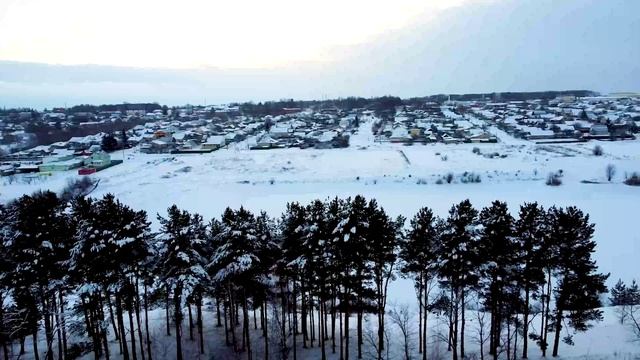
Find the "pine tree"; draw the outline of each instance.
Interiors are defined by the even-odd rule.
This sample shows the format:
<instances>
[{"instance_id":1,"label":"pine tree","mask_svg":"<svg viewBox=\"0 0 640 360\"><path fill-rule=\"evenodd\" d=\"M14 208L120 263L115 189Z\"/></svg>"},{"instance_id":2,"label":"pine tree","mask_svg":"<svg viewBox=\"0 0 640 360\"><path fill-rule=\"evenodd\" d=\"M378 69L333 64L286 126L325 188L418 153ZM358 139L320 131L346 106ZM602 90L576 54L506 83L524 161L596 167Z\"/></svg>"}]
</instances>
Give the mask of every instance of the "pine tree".
<instances>
[{"instance_id":1,"label":"pine tree","mask_svg":"<svg viewBox=\"0 0 640 360\"><path fill-rule=\"evenodd\" d=\"M261 246L259 239L263 234L259 234L256 224L256 220L253 214L241 207L237 212L227 208L224 212L221 223L222 227L217 241L221 246L214 250L211 260L207 266L213 274L212 281L224 287L227 298L227 310L225 314L230 323L233 347L235 352L246 351L249 360L252 356L248 316L248 299L252 288L262 279L261 272L264 268L261 264L260 254L265 251ZM242 348L238 346L235 330L237 323L236 315L241 307L243 311L243 327Z\"/></svg>"},{"instance_id":2,"label":"pine tree","mask_svg":"<svg viewBox=\"0 0 640 360\"><path fill-rule=\"evenodd\" d=\"M536 203L525 203L520 207L519 216L515 224L515 233L517 244L517 248L516 252L520 266L519 272L518 287L524 292L523 317L523 348L522 357L526 359L528 356L528 334L530 321L529 317L531 310L530 302L532 296L538 295L541 287L545 282L543 250L546 233L546 214L543 208Z\"/></svg>"},{"instance_id":3,"label":"pine tree","mask_svg":"<svg viewBox=\"0 0 640 360\"><path fill-rule=\"evenodd\" d=\"M431 209L425 207L420 209L410 222L410 229L401 244L400 256L402 260L401 271L405 275L413 278L419 305L419 351L422 355L423 360L427 359L427 331L428 313L431 309L431 304L429 298L432 280L437 276L438 257L440 242L440 234L442 226L442 221L434 215Z\"/></svg>"},{"instance_id":4,"label":"pine tree","mask_svg":"<svg viewBox=\"0 0 640 360\"><path fill-rule=\"evenodd\" d=\"M378 319L378 337L377 352L378 360L381 360L384 348L385 320L387 298L389 281L394 279L395 275L398 249L404 235L402 230L405 220L403 217L399 217L394 221L387 215L383 208L379 208L375 200L371 200L368 205L367 210L368 217L367 238L372 269L375 294L374 302L376 306L376 311Z\"/></svg>"},{"instance_id":5,"label":"pine tree","mask_svg":"<svg viewBox=\"0 0 640 360\"><path fill-rule=\"evenodd\" d=\"M349 360L349 320L352 311L357 311L359 316L358 337L358 344L359 356L361 352L362 339L361 328L361 315L363 300L366 296L365 291L365 285L370 277L369 265L368 261L369 257L366 235L369 225L366 213L367 202L364 197L357 195L353 200L347 199L341 213L341 220L333 231L336 259L336 264L341 270L339 275L341 288L340 301L341 309L344 313L344 359Z\"/></svg>"},{"instance_id":6,"label":"pine tree","mask_svg":"<svg viewBox=\"0 0 640 360\"><path fill-rule=\"evenodd\" d=\"M485 208L481 211L479 219L482 226L480 238L483 263L482 270L482 296L485 300L485 305L491 313L490 340L490 352L496 360L498 356L498 349L501 345L502 325L504 321L509 320L510 314L508 310L510 303L508 294L515 291L517 258L515 257L517 248L513 238L513 226L514 220L509 213L506 203L494 201L490 207Z\"/></svg>"},{"instance_id":7,"label":"pine tree","mask_svg":"<svg viewBox=\"0 0 640 360\"><path fill-rule=\"evenodd\" d=\"M611 306L615 306L626 305L626 300L628 292L626 285L625 285L620 278L613 288L611 288L610 293L609 301Z\"/></svg>"},{"instance_id":8,"label":"pine tree","mask_svg":"<svg viewBox=\"0 0 640 360\"><path fill-rule=\"evenodd\" d=\"M208 282L208 275L204 268L205 263L204 252L204 234L202 230L202 218L198 215L191 215L186 211L180 210L175 204L167 210L167 219L158 215L158 219L161 225L161 231L160 240L164 243L160 254L159 275L162 282L172 291L173 297L174 315L176 338L176 359L181 360L183 356L182 351L182 329L183 309L187 300L201 284Z\"/></svg>"},{"instance_id":9,"label":"pine tree","mask_svg":"<svg viewBox=\"0 0 640 360\"><path fill-rule=\"evenodd\" d=\"M308 250L305 246L305 230L307 222L305 208L298 203L290 203L282 217L280 223L280 247L282 251L282 257L277 266L280 283L282 307L285 309L291 306L293 327L293 344L292 348L293 354L293 360L297 359L297 338L299 325L298 322L298 295L302 293L302 334L304 347L306 347L307 336L306 319L304 309L304 291L306 288L304 282L307 271ZM281 351L286 354L287 351L285 330L287 314L283 311L282 317L283 327L282 335L284 343Z\"/></svg>"},{"instance_id":10,"label":"pine tree","mask_svg":"<svg viewBox=\"0 0 640 360\"><path fill-rule=\"evenodd\" d=\"M305 247L309 249L309 266L311 275L315 280L315 285L312 290L312 294L318 298L319 306L319 345L321 349L321 360L327 359L325 342L328 338L326 321L327 317L327 303L330 299L331 295L331 290L329 284L330 273L329 270L331 253L330 252L330 244L328 240L331 232L327 220L326 212L327 210L326 204L319 200L315 200L306 207L307 221L307 227L305 231Z\"/></svg>"},{"instance_id":11,"label":"pine tree","mask_svg":"<svg viewBox=\"0 0 640 360\"><path fill-rule=\"evenodd\" d=\"M445 230L442 235L442 247L440 252L439 271L442 284L450 289L452 302L452 318L450 322L450 333L453 360L458 360L458 344L461 344L460 353L464 356L464 310L466 293L478 283L480 255L478 245L477 222L478 212L473 207L469 200L464 200L450 209L446 223Z\"/></svg>"},{"instance_id":12,"label":"pine tree","mask_svg":"<svg viewBox=\"0 0 640 360\"><path fill-rule=\"evenodd\" d=\"M54 324L52 323L53 305L60 275L59 267L60 257L66 256L64 251L66 231L66 220L62 212L62 206L56 194L48 191L23 196L9 205L7 220L9 237L8 242L10 248L9 259L17 268L12 274L11 281L14 285L14 290L25 306L21 309L32 316L29 329L37 340L38 324L37 320L40 316L44 323L46 343L47 347L46 352L47 359L53 359ZM36 340L34 342L34 354L38 353Z\"/></svg>"},{"instance_id":13,"label":"pine tree","mask_svg":"<svg viewBox=\"0 0 640 360\"><path fill-rule=\"evenodd\" d=\"M635 279L634 279L630 285L626 288L625 299L626 306L627 305L640 305L640 289Z\"/></svg>"},{"instance_id":14,"label":"pine tree","mask_svg":"<svg viewBox=\"0 0 640 360\"><path fill-rule=\"evenodd\" d=\"M589 222L589 216L584 214L574 206L563 209L551 208L550 213L551 222L550 236L557 245L557 258L555 294L555 309L553 317L553 323L555 335L554 339L553 356L558 357L560 335L563 325L567 319L567 325L577 331L586 331L591 327L590 322L602 320L602 311L598 309L601 305L600 294L607 292L605 282L609 275L597 274L597 266L592 257L596 244L593 240L594 225ZM572 337L565 337L563 341L572 345Z\"/></svg>"},{"instance_id":15,"label":"pine tree","mask_svg":"<svg viewBox=\"0 0 640 360\"><path fill-rule=\"evenodd\" d=\"M11 262L9 257L1 255L0 260L0 342L5 360L9 360L9 349L8 345L12 340L12 330L8 313L8 306L5 306L5 300L10 296L12 271L15 267ZM7 211L1 203L0 206L0 254L9 254L10 249L8 239L13 238L11 231L8 227L8 216Z\"/></svg>"}]
</instances>

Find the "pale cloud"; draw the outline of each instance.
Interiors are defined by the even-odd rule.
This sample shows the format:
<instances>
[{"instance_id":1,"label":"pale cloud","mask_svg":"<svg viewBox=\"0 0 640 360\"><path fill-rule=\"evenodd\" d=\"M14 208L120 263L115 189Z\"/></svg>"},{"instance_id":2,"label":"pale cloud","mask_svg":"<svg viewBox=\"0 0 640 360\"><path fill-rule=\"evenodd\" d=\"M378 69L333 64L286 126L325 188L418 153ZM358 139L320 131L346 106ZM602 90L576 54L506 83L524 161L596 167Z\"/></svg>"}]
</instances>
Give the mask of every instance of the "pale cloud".
<instances>
[{"instance_id":1,"label":"pale cloud","mask_svg":"<svg viewBox=\"0 0 640 360\"><path fill-rule=\"evenodd\" d=\"M0 106L57 106L80 103L112 103L124 101L154 101L171 104L274 100L283 98L314 99L353 96L395 95L405 97L442 93L462 93L583 89L605 91L640 91L640 20L640 0L475 0L430 3L431 11L417 2L401 2L386 16L375 15L391 7L373 2L375 10L358 9L355 2L346 2L347 13L365 15L380 27L357 27L367 21L343 15L330 16L337 3L330 0L325 10L280 1L260 9L264 16L257 16L258 10L242 15L240 5L229 5L215 14L195 10L191 0L170 15L166 6L161 6L142 17L135 32L131 25L143 10L140 3L127 7L115 0L117 10L111 7L70 25L63 19L79 18L74 15L55 16L53 5L47 5L52 18L66 25L50 30L40 42L24 41L24 52L35 56L9 57L7 51L16 47L4 40L44 36L41 30L29 30L25 18L21 20L25 34L6 34L7 16L0 17L0 76ZM1 61L3 59L69 64L107 64L125 66L59 66ZM182 35L207 28L226 29L221 33L187 36ZM87 14L91 0L84 0L79 11ZM7 14L7 2L0 0L0 14ZM20 6L34 6L33 0L19 0ZM313 16L300 18L302 11L313 11ZM89 27L83 31L76 29L83 22ZM49 49L41 58L35 57L44 48ZM148 23L153 19L154 27L139 25ZM289 22L276 21L286 17L292 18ZM65 43L62 39L70 37L76 40ZM175 24L165 19L176 17ZM65 9L72 0L64 0Z\"/></svg>"},{"instance_id":2,"label":"pale cloud","mask_svg":"<svg viewBox=\"0 0 640 360\"><path fill-rule=\"evenodd\" d=\"M326 62L334 60L331 50L337 47L365 43L376 36L405 27L417 19L434 16L441 11L472 0L326 0L322 1L278 0L271 1L257 0L184 0L178 1L156 0L2 0L8 2L0 8L0 59L61 64L95 64L142 67L184 68L201 67L248 68L281 67L300 62Z\"/></svg>"}]
</instances>

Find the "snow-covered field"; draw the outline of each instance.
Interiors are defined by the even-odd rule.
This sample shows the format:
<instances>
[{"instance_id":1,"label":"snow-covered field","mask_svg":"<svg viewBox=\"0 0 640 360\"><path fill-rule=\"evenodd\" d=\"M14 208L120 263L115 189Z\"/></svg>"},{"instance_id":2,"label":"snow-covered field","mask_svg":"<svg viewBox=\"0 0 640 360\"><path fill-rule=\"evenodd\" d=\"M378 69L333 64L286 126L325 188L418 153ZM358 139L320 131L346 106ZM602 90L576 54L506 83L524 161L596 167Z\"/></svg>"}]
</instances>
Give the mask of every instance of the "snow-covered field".
<instances>
[{"instance_id":1,"label":"snow-covered field","mask_svg":"<svg viewBox=\"0 0 640 360\"><path fill-rule=\"evenodd\" d=\"M145 209L154 222L156 213L162 214L172 204L202 214L205 219L220 215L225 207L244 206L255 211L264 210L277 217L290 201L307 202L315 198L344 197L362 194L368 198L375 198L392 215L402 214L410 218L422 206L432 207L437 214L445 216L451 204L467 198L479 209L496 199L507 201L514 215L523 202L537 201L546 206L576 205L589 214L596 225L595 238L598 244L595 256L602 272L610 272L609 286L619 278L627 282L640 276L637 260L640 256L640 230L639 223L640 187L631 187L622 183L626 172L640 171L640 141L635 141L550 145L537 145L531 142L514 139L496 129L491 129L501 139L497 144L425 145L404 146L396 144L374 142L368 121L351 140L351 147L346 149L314 150L287 149L251 151L242 143L209 154L195 155L147 155L134 150L114 154L115 158L124 157L124 163L92 175L101 180L92 197L112 193L123 202L137 209ZM589 332L575 338L576 346L560 350L564 354L585 358L633 358L631 354L640 354L640 344L631 343L624 328L617 324L612 312L609 308L605 321ZM5 202L22 194L41 189L61 190L69 178L76 177L75 172L63 172L32 184L0 182L0 201ZM412 284L406 280L397 280L391 285L390 302L416 304ZM562 185L555 187L545 185L546 175L559 170L563 171ZM460 176L466 172L472 172L481 176L481 183L460 183ZM612 163L617 169L613 182L606 182L605 167ZM436 184L447 172L454 175L453 184ZM597 157L591 154L596 143L603 147L605 155ZM602 183L596 184L581 183L582 179ZM473 153L473 147L479 147L481 154ZM532 355L538 355L533 344ZM484 155L498 153L492 158Z\"/></svg>"}]
</instances>

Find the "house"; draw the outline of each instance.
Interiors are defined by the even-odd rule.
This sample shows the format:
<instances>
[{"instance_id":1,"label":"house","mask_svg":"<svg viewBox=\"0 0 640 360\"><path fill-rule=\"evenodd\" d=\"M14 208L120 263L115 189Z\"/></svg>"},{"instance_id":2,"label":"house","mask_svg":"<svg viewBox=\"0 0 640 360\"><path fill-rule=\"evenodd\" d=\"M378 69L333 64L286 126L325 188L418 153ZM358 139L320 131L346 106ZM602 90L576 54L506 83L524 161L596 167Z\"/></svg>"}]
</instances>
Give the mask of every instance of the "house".
<instances>
[{"instance_id":1,"label":"house","mask_svg":"<svg viewBox=\"0 0 640 360\"><path fill-rule=\"evenodd\" d=\"M407 142L411 140L411 136L410 136L408 131L405 127L400 127L394 128L391 135L388 139L392 142Z\"/></svg>"},{"instance_id":2,"label":"house","mask_svg":"<svg viewBox=\"0 0 640 360\"><path fill-rule=\"evenodd\" d=\"M66 171L81 167L83 164L83 160L79 158L72 158L72 159L61 161L57 161L47 162L42 164L37 167L40 172Z\"/></svg>"},{"instance_id":3,"label":"house","mask_svg":"<svg viewBox=\"0 0 640 360\"><path fill-rule=\"evenodd\" d=\"M169 153L175 149L176 145L170 138L166 137L161 137L163 138L153 140L143 143L140 147L140 151L143 153Z\"/></svg>"},{"instance_id":4,"label":"house","mask_svg":"<svg viewBox=\"0 0 640 360\"><path fill-rule=\"evenodd\" d=\"M85 165L89 167L98 168L102 168L107 167L112 164L111 163L111 157L108 153L101 151L93 153L85 162Z\"/></svg>"},{"instance_id":5,"label":"house","mask_svg":"<svg viewBox=\"0 0 640 360\"><path fill-rule=\"evenodd\" d=\"M224 136L212 136L208 137L206 142L202 144L202 148L205 149L211 149L215 150L225 146L226 145L226 141Z\"/></svg>"},{"instance_id":6,"label":"house","mask_svg":"<svg viewBox=\"0 0 640 360\"><path fill-rule=\"evenodd\" d=\"M596 137L608 137L610 134L607 126L603 124L593 124L589 132L591 136Z\"/></svg>"},{"instance_id":7,"label":"house","mask_svg":"<svg viewBox=\"0 0 640 360\"><path fill-rule=\"evenodd\" d=\"M497 142L497 137L491 134L487 133L482 132L484 133L481 133L469 136L467 139L473 143L493 143Z\"/></svg>"},{"instance_id":8,"label":"house","mask_svg":"<svg viewBox=\"0 0 640 360\"><path fill-rule=\"evenodd\" d=\"M279 143L278 141L274 139L268 134L265 134L259 138L256 142L256 146L253 148L260 149L267 149L271 148L278 147Z\"/></svg>"}]
</instances>

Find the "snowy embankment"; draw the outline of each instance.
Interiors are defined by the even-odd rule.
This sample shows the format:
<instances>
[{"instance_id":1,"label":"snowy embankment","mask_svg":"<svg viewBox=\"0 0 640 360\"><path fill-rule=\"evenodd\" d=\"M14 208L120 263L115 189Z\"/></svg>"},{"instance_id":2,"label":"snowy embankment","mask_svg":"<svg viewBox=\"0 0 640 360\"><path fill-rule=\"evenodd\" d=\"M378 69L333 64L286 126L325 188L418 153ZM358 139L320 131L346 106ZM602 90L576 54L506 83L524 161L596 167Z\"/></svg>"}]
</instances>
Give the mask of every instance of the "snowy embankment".
<instances>
[{"instance_id":1,"label":"snowy embankment","mask_svg":"<svg viewBox=\"0 0 640 360\"><path fill-rule=\"evenodd\" d=\"M255 212L265 210L272 216L279 216L291 200L306 203L315 198L344 197L360 194L377 200L390 215L413 216L420 207L427 206L443 217L452 204L469 197L476 209L488 205L495 199L506 201L515 215L521 203L537 201L546 207L575 205L590 215L598 245L594 256L602 273L611 273L608 285L620 278L627 282L640 276L637 260L640 256L640 233L638 229L638 203L640 188L622 184L625 173L640 171L640 142L634 141L598 143L606 150L603 156L592 156L593 143L558 145L539 145L509 138L496 130L502 141L496 144L428 145L407 146L375 143L365 122L359 134L354 136L348 149L318 150L290 149L251 151L236 147L202 155L145 155L133 150L125 153L125 163L92 175L102 180L92 196L113 193L120 200L136 209L145 209L156 227L155 213L164 214L167 207L175 203L181 208L202 214L206 219L219 216L227 206L236 208L242 205ZM563 358L633 358L640 353L639 344L631 342L626 328L618 324L612 308L605 310L605 320L586 333L576 335L574 347L562 346ZM0 201L5 202L22 194L41 189L61 190L69 178L76 177L75 172L57 173L44 181L3 183L0 189ZM389 304L409 304L415 313L417 306L413 287L409 280L398 279L390 285ZM206 313L207 354L224 359L222 333L213 326L212 312ZM162 311L152 314L158 318L154 330L159 353L172 354L173 340L162 335ZM554 187L544 185L547 174L563 169L562 186ZM481 183L461 183L460 178L467 171L481 176ZM605 167L612 163L618 171L611 183L605 180ZM436 181L449 173L453 174L453 182L438 185ZM469 313L467 326L470 334L474 331L473 314ZM581 180L597 180L604 184L583 184ZM531 344L532 359L538 356L535 344ZM469 336L470 353L478 350ZM438 321L434 321L433 335L437 332ZM392 333L392 341L398 341L396 333ZM476 146L480 153L473 153Z\"/></svg>"}]
</instances>

